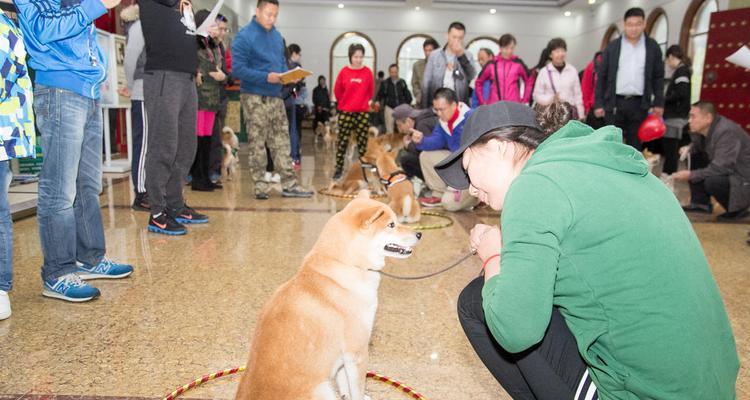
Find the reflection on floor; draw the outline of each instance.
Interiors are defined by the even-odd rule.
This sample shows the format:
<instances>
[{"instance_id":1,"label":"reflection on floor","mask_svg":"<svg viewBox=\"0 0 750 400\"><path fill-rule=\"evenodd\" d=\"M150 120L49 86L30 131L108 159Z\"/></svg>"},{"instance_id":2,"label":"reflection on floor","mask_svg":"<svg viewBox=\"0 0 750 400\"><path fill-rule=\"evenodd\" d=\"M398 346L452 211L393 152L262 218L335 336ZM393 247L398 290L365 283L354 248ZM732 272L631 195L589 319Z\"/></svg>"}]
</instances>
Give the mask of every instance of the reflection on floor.
<instances>
[{"instance_id":1,"label":"reflection on floor","mask_svg":"<svg viewBox=\"0 0 750 400\"><path fill-rule=\"evenodd\" d=\"M73 305L41 297L39 270L42 261L35 217L15 223L15 286L12 293L13 317L0 325L0 399L87 399L95 397L156 398L203 374L246 363L249 340L259 309L272 292L295 272L326 220L346 203L319 195L311 200L283 199L275 192L269 202L254 201L246 169L240 179L225 183L225 189L212 193L186 192L191 205L210 214L211 224L191 228L188 237L172 238L146 233L147 215L129 210L132 199L130 183L113 180L101 200L110 257L137 265L132 278L114 282L97 282L103 297L89 304ZM509 398L481 365L461 331L455 312L457 294L478 272L481 264L474 258L459 268L430 280L418 282L383 280L380 290L380 303L372 339L370 367L416 388L430 399L496 400ZM750 355L750 273L750 248L745 243L748 225L720 225L697 221L694 226L702 241L720 287L730 315L744 366ZM483 208L475 213L454 214L457 223L448 229L428 231L411 259L389 262L387 270L414 275L439 269L467 252L468 229L478 222L497 223L497 215ZM330 180L333 158L321 144L315 146L306 131L301 177L302 184L320 189ZM189 398L233 398L237 377L218 380L188 394ZM374 400L407 398L386 386L371 381L367 387ZM738 398L750 398L749 371L741 369Z\"/></svg>"}]
</instances>

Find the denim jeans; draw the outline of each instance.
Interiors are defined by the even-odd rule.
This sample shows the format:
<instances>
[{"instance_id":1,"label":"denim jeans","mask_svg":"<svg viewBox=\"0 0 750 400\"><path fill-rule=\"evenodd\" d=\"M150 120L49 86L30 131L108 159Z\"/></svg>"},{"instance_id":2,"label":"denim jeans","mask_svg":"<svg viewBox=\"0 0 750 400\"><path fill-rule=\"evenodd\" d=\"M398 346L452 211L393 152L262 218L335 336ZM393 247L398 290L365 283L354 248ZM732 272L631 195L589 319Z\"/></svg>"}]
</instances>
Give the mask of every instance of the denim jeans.
<instances>
[{"instance_id":1,"label":"denim jeans","mask_svg":"<svg viewBox=\"0 0 750 400\"><path fill-rule=\"evenodd\" d=\"M12 252L13 248L12 237L12 223L8 198L8 189L11 181L12 175L9 161L1 161L0 164L0 290L8 292L12 286L13 271L12 266Z\"/></svg>"},{"instance_id":2,"label":"denim jeans","mask_svg":"<svg viewBox=\"0 0 750 400\"><path fill-rule=\"evenodd\" d=\"M105 253L105 241L99 201L99 195L102 189L102 162L103 120L99 101L87 98L66 90L37 85L34 92L34 108L41 137L41 143L44 160L39 181L38 218L40 237L44 258L41 277L45 280L51 280L75 271L77 261L92 265L99 264Z\"/></svg>"}]
</instances>

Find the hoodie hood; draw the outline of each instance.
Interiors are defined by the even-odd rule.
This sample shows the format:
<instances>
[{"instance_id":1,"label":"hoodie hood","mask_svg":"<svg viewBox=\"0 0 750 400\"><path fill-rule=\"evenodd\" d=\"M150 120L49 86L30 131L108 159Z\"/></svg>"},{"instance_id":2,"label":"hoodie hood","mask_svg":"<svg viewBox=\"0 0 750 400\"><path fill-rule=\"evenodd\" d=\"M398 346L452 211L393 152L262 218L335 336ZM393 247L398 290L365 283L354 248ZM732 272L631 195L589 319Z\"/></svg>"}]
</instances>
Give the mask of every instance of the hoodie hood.
<instances>
[{"instance_id":1,"label":"hoodie hood","mask_svg":"<svg viewBox=\"0 0 750 400\"><path fill-rule=\"evenodd\" d=\"M578 121L570 121L565 126L545 140L536 150L523 169L530 169L543 164L557 162L569 162L590 164L634 175L645 176L649 173L649 166L643 155L632 147L622 143L622 134L620 129L613 126L607 126L595 131L590 127Z\"/></svg>"}]
</instances>

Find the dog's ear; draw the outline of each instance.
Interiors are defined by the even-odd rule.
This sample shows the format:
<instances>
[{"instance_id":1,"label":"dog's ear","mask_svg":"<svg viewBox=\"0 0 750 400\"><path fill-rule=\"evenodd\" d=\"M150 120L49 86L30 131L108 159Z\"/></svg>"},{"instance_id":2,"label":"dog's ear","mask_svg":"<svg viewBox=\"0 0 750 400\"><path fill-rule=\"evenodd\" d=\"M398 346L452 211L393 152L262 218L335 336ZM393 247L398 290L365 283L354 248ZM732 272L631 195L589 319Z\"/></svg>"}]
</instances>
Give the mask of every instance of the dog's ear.
<instances>
[{"instance_id":1,"label":"dog's ear","mask_svg":"<svg viewBox=\"0 0 750 400\"><path fill-rule=\"evenodd\" d=\"M369 199L371 198L371 194L370 190L366 189L363 189L358 192L357 198L364 199Z\"/></svg>"},{"instance_id":2,"label":"dog's ear","mask_svg":"<svg viewBox=\"0 0 750 400\"><path fill-rule=\"evenodd\" d=\"M365 229L369 228L373 224L378 220L385 216L385 211L381 205L369 207L358 212L356 216L357 220L357 224L360 228Z\"/></svg>"}]
</instances>

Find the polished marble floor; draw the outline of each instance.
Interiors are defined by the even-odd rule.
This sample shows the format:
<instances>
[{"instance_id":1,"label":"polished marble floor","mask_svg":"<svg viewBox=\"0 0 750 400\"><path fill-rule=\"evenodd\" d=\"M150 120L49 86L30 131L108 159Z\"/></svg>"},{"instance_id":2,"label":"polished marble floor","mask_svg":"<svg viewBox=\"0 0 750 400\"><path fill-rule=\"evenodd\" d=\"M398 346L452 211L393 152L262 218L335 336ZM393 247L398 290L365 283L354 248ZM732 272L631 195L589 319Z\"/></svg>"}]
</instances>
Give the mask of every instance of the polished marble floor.
<instances>
[{"instance_id":1,"label":"polished marble floor","mask_svg":"<svg viewBox=\"0 0 750 400\"><path fill-rule=\"evenodd\" d=\"M211 215L210 225L192 227L189 236L174 238L146 233L147 214L130 211L131 193L129 181L112 177L101 200L110 257L136 265L136 273L126 280L96 283L103 297L88 304L70 304L41 297L39 271L41 257L35 217L15 222L15 287L11 294L14 316L0 324L0 399L157 398L202 374L245 363L248 350L248 339L261 306L274 290L297 270L301 260L314 242L323 224L345 202L320 195L311 200L281 199L277 192L269 202L254 201L246 169L241 178L225 184L225 189L212 193L186 192L190 205ZM380 303L372 339L370 368L399 379L431 399L460 400L493 400L509 398L479 362L463 335L455 313L456 299L462 287L477 275L481 263L474 258L458 268L428 281L406 282L383 279L380 289ZM704 220L695 220L694 227L702 242L727 305L743 364L750 360L750 247L745 244L749 224L719 225ZM437 270L467 252L468 231L476 222L495 223L498 217L485 208L472 213L452 214L456 223L448 229L428 231L411 259L389 262L388 271L413 274ZM328 182L333 160L323 144L316 144L306 135L300 179L306 186L320 188ZM220 379L186 395L190 398L232 398L237 382L237 377ZM374 400L408 398L387 386L371 381L367 387ZM738 398L750 398L750 371L743 367L738 384ZM427 217L425 223L441 222Z\"/></svg>"}]
</instances>

